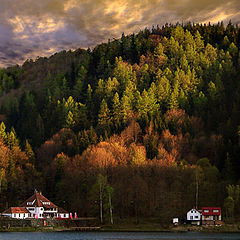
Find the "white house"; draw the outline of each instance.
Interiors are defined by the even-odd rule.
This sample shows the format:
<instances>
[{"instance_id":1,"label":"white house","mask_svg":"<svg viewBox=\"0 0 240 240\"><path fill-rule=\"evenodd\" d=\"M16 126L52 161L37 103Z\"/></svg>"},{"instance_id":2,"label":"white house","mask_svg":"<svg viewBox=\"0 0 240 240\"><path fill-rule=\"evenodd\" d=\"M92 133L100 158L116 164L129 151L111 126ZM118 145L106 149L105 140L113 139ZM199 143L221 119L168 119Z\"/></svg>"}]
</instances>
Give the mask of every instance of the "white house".
<instances>
[{"instance_id":1,"label":"white house","mask_svg":"<svg viewBox=\"0 0 240 240\"><path fill-rule=\"evenodd\" d=\"M26 208L22 207L12 207L8 209L2 213L2 216L13 218L20 219L25 219L30 217L30 213L29 212Z\"/></svg>"},{"instance_id":2,"label":"white house","mask_svg":"<svg viewBox=\"0 0 240 240\"><path fill-rule=\"evenodd\" d=\"M201 212L195 209L191 209L191 210L187 212L187 221L191 222L191 224L193 224L200 225L201 221Z\"/></svg>"},{"instance_id":3,"label":"white house","mask_svg":"<svg viewBox=\"0 0 240 240\"><path fill-rule=\"evenodd\" d=\"M21 206L22 207L13 207L6 210L2 213L2 216L6 216L7 217L23 219L28 218L37 218L41 219L46 218L59 218L59 216L63 219L69 219L69 213L54 204L40 193L35 190L34 194L24 202Z\"/></svg>"}]
</instances>

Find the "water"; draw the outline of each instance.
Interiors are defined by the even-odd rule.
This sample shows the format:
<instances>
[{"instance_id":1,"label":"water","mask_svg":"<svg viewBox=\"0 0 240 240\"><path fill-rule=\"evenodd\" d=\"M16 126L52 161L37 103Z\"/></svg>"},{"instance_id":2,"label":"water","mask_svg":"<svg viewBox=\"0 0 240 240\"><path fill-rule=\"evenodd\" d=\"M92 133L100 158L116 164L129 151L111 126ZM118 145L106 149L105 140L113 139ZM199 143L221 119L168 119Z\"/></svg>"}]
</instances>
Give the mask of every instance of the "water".
<instances>
[{"instance_id":1,"label":"water","mask_svg":"<svg viewBox=\"0 0 240 240\"><path fill-rule=\"evenodd\" d=\"M240 234L236 233L228 233L230 234L224 233L196 233L192 232L182 233L165 233L159 232L161 233L131 232L54 232L46 233L30 232L25 232L21 233L17 232L15 233L0 233L0 240L240 240Z\"/></svg>"}]
</instances>

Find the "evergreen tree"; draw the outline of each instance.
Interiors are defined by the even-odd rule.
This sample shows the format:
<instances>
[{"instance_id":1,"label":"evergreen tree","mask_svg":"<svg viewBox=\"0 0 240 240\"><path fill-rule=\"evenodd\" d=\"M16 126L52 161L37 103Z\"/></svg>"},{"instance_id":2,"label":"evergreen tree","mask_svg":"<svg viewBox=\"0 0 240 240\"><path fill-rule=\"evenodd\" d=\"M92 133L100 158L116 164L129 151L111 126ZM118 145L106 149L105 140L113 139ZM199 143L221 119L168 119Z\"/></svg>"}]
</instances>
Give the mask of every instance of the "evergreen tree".
<instances>
[{"instance_id":1,"label":"evergreen tree","mask_svg":"<svg viewBox=\"0 0 240 240\"><path fill-rule=\"evenodd\" d=\"M6 127L4 123L5 122L1 122L0 127L0 137L4 143L5 142L7 141Z\"/></svg>"},{"instance_id":2,"label":"evergreen tree","mask_svg":"<svg viewBox=\"0 0 240 240\"><path fill-rule=\"evenodd\" d=\"M130 114L132 111L131 103L129 98L128 96L124 94L122 98L121 99L121 110L122 120L125 125L128 122Z\"/></svg>"},{"instance_id":3,"label":"evergreen tree","mask_svg":"<svg viewBox=\"0 0 240 240\"><path fill-rule=\"evenodd\" d=\"M66 120L65 127L68 128L73 128L75 126L76 122L75 122L73 113L70 111L69 111L67 115Z\"/></svg>"},{"instance_id":4,"label":"evergreen tree","mask_svg":"<svg viewBox=\"0 0 240 240\"><path fill-rule=\"evenodd\" d=\"M29 140L26 140L25 145L25 153L27 156L31 164L32 163L34 165L36 160L35 157L35 155L29 142L27 141Z\"/></svg>"},{"instance_id":5,"label":"evergreen tree","mask_svg":"<svg viewBox=\"0 0 240 240\"><path fill-rule=\"evenodd\" d=\"M111 123L110 125L110 112L106 101L105 100L104 98L101 103L100 108L98 115L98 122L99 132L102 134L108 135Z\"/></svg>"},{"instance_id":6,"label":"evergreen tree","mask_svg":"<svg viewBox=\"0 0 240 240\"><path fill-rule=\"evenodd\" d=\"M121 106L118 93L116 92L113 99L112 116L112 122L115 128L116 129L118 130L121 124Z\"/></svg>"},{"instance_id":7,"label":"evergreen tree","mask_svg":"<svg viewBox=\"0 0 240 240\"><path fill-rule=\"evenodd\" d=\"M8 133L7 139L7 143L10 149L12 149L14 147L18 147L19 145L19 141L16 136L16 133L13 127L10 132L11 133Z\"/></svg>"},{"instance_id":8,"label":"evergreen tree","mask_svg":"<svg viewBox=\"0 0 240 240\"><path fill-rule=\"evenodd\" d=\"M196 48L197 52L201 52L204 48L204 41L202 40L202 36L200 34L198 30L197 30L194 36L195 44L196 44Z\"/></svg>"}]
</instances>

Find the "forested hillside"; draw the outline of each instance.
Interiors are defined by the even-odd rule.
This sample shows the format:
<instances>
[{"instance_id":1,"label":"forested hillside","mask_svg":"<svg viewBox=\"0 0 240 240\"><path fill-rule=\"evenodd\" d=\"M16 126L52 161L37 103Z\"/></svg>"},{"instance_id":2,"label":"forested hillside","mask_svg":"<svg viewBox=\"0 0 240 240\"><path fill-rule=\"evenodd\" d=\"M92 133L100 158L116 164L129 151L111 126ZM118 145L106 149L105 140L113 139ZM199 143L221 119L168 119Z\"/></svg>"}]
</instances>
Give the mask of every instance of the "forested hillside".
<instances>
[{"instance_id":1,"label":"forested hillside","mask_svg":"<svg viewBox=\"0 0 240 240\"><path fill-rule=\"evenodd\" d=\"M0 126L0 210L19 204L32 194L34 188L41 190L48 198L70 211L78 211L79 216L98 216L99 184L103 185L104 207L105 222L109 221L109 195L112 199L114 217L127 218L157 217L163 223L175 216L184 217L187 210L195 206L222 206L224 215L228 218L240 216L239 198L240 142L240 29L230 23L226 27L221 23L214 25L187 24L183 25L167 25L143 30L136 34L129 35L100 44L93 49L59 52L49 58L39 58L34 61L29 59L22 65L0 70L0 118L2 122ZM196 192L198 188L198 198L196 203Z\"/></svg>"}]
</instances>

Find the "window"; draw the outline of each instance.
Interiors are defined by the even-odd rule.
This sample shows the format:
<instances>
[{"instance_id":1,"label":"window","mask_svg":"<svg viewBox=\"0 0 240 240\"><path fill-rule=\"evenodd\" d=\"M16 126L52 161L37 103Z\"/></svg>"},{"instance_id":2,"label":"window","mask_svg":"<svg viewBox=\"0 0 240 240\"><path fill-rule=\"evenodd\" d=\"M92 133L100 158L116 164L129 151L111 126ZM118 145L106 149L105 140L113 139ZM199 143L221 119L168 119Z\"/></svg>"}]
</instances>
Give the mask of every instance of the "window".
<instances>
[{"instance_id":1,"label":"window","mask_svg":"<svg viewBox=\"0 0 240 240\"><path fill-rule=\"evenodd\" d=\"M190 216L190 219L193 220L193 216Z\"/></svg>"},{"instance_id":2,"label":"window","mask_svg":"<svg viewBox=\"0 0 240 240\"><path fill-rule=\"evenodd\" d=\"M25 218L25 214L23 214L24 219Z\"/></svg>"},{"instance_id":3,"label":"window","mask_svg":"<svg viewBox=\"0 0 240 240\"><path fill-rule=\"evenodd\" d=\"M196 220L197 218L198 220L198 216L194 216Z\"/></svg>"},{"instance_id":4,"label":"window","mask_svg":"<svg viewBox=\"0 0 240 240\"><path fill-rule=\"evenodd\" d=\"M16 217L16 214L13 214L13 217Z\"/></svg>"},{"instance_id":5,"label":"window","mask_svg":"<svg viewBox=\"0 0 240 240\"><path fill-rule=\"evenodd\" d=\"M207 209L205 209L204 212L207 213L210 211Z\"/></svg>"},{"instance_id":6,"label":"window","mask_svg":"<svg viewBox=\"0 0 240 240\"><path fill-rule=\"evenodd\" d=\"M191 210L191 213L193 213L193 210Z\"/></svg>"},{"instance_id":7,"label":"window","mask_svg":"<svg viewBox=\"0 0 240 240\"><path fill-rule=\"evenodd\" d=\"M217 210L213 210L214 213L218 213L220 211L216 209Z\"/></svg>"},{"instance_id":8,"label":"window","mask_svg":"<svg viewBox=\"0 0 240 240\"><path fill-rule=\"evenodd\" d=\"M64 214L64 219L66 216L66 214Z\"/></svg>"}]
</instances>

